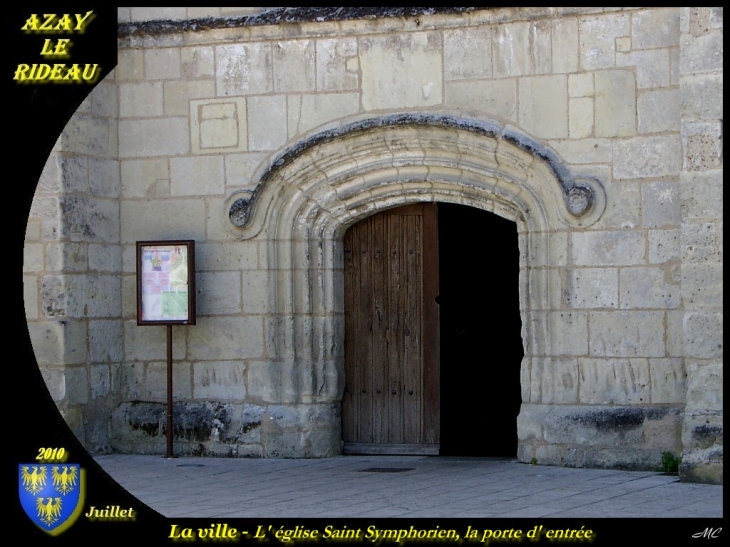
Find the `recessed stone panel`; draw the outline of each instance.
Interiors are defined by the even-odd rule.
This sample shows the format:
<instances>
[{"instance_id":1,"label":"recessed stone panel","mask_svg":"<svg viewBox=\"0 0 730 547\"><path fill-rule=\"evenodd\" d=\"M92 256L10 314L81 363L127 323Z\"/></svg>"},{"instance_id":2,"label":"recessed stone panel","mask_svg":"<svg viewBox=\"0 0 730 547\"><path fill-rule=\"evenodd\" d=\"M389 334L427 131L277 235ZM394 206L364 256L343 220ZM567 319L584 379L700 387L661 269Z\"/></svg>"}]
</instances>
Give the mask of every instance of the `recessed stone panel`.
<instances>
[{"instance_id":1,"label":"recessed stone panel","mask_svg":"<svg viewBox=\"0 0 730 547\"><path fill-rule=\"evenodd\" d=\"M209 154L227 152L242 152L248 149L248 139L246 105L246 100L242 98L199 100L190 101L190 124L192 151L197 154Z\"/></svg>"}]
</instances>

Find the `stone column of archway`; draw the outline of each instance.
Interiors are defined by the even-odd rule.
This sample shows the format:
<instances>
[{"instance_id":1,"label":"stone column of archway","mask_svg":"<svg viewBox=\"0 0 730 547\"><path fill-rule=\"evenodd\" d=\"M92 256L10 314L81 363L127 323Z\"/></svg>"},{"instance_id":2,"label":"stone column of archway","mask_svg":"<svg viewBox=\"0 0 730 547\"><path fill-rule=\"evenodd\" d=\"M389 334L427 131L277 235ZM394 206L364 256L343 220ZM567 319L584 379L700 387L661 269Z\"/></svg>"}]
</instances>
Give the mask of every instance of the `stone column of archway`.
<instances>
[{"instance_id":1,"label":"stone column of archway","mask_svg":"<svg viewBox=\"0 0 730 547\"><path fill-rule=\"evenodd\" d=\"M520 303L525 354L522 365L523 402L529 405L532 362L553 354L559 329L551 329L548 310L560 297L559 271L553 263L555 234L570 228L589 225L599 218L606 202L601 185L593 179L575 179L552 152L513 129L488 122L433 115L407 115L354 121L313 135L286 151L260 173L260 183L252 195L232 195L226 204L231 221L230 230L241 238L261 237L266 239L272 316L268 329L269 356L275 363L269 381L278 387L278 402L296 407L299 423L287 431L271 432L267 448L277 445L274 435L299 439L299 447L289 446L293 455L322 456L340 452L339 408L344 386L344 314L342 238L350 225L378 211L414 202L444 202L459 203L494 212L517 223L520 243ZM536 425L522 420L520 427L526 431ZM274 448L278 454L287 453L287 446Z\"/></svg>"}]
</instances>

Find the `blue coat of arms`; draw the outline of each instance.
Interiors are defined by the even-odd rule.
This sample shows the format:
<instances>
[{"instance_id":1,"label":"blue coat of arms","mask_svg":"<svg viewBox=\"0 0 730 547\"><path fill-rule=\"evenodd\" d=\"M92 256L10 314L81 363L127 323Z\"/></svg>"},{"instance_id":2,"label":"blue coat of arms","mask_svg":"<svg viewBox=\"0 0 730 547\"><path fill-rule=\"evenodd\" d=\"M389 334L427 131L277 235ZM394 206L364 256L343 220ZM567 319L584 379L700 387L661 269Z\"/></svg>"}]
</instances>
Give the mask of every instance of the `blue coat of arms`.
<instances>
[{"instance_id":1,"label":"blue coat of arms","mask_svg":"<svg viewBox=\"0 0 730 547\"><path fill-rule=\"evenodd\" d=\"M79 464L36 464L19 464L19 495L22 506L25 512L38 527L53 535L59 534L69 527L78 517L82 511L84 498L84 474Z\"/></svg>"}]
</instances>

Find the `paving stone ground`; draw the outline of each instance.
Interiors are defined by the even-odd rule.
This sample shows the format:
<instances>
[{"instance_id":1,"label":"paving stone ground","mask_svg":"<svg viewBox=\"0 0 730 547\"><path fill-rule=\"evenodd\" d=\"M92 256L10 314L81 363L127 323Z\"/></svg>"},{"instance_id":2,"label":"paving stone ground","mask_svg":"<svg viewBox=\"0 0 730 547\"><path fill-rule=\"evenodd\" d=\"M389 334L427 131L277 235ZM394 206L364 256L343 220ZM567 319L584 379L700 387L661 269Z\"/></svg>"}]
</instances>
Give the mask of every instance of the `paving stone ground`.
<instances>
[{"instance_id":1,"label":"paving stone ground","mask_svg":"<svg viewBox=\"0 0 730 547\"><path fill-rule=\"evenodd\" d=\"M447 518L591 518L595 517L670 518L721 518L723 514L723 486L681 483L676 476L653 472L532 466L508 459L392 456L347 456L318 459L271 459L165 458L160 456L106 455L95 459L111 477L143 503L166 517L293 518L358 518L362 517Z\"/></svg>"}]
</instances>

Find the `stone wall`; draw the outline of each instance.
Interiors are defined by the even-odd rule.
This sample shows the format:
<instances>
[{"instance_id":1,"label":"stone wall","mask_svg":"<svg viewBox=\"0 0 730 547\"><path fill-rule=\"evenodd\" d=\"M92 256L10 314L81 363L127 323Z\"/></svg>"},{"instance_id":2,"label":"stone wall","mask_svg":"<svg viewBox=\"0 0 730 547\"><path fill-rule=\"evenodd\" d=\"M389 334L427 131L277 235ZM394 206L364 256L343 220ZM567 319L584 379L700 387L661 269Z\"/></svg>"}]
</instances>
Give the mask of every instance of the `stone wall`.
<instances>
[{"instance_id":1,"label":"stone wall","mask_svg":"<svg viewBox=\"0 0 730 547\"><path fill-rule=\"evenodd\" d=\"M680 15L681 33L680 82L681 96L681 132L683 147L683 165L679 181L679 201L681 209L680 244L681 261L684 352L686 356L687 380L687 402L682 431L684 454L680 472L683 479L704 482L722 482L723 405L723 321L722 232L723 226L722 191L722 129L723 117L722 8L683 8Z\"/></svg>"},{"instance_id":2,"label":"stone wall","mask_svg":"<svg viewBox=\"0 0 730 547\"><path fill-rule=\"evenodd\" d=\"M71 373L80 394L71 402L57 386L51 389L62 410L71 404L87 427L86 445L98 449L87 432L105 429L116 450L164 452L165 329L136 325L134 241L146 239L196 239L198 325L174 328L176 413L188 420L178 433L179 450L199 454L274 456L324 456L340 453L339 408L343 388L342 237L348 226L380 209L414 201L450 201L485 208L519 223L521 255L521 311L523 320L522 409L518 420L519 460L548 464L658 468L663 451L685 456L685 479L721 482L722 442L722 10L685 8L495 9L358 18L289 11L230 13L221 8L120 8L120 61L113 77L93 92L90 104L110 104L118 147L108 152L115 170L101 192L84 174L68 173L63 188L39 186L26 248L28 318L37 355L45 353L50 335L84 358L67 355L39 359L50 387ZM100 204L114 208L115 235L65 236L62 253L85 258L48 268L56 237L41 228L54 215L68 214L63 201L68 193L91 199L83 214L101 215ZM112 296L100 307L71 295L63 334L51 334L49 325L61 326L52 301L75 279ZM87 119L82 112L65 131L58 154L52 157L43 180L54 177L55 161L76 150L74 127ZM235 225L230 216L232 204L245 204L247 214ZM99 267L92 254L103 251L113 265ZM105 407L92 406L102 391Z\"/></svg>"},{"instance_id":3,"label":"stone wall","mask_svg":"<svg viewBox=\"0 0 730 547\"><path fill-rule=\"evenodd\" d=\"M120 183L117 143L117 87L113 80L108 79L99 84L80 107L57 142L40 178L29 216L24 253L24 296L27 322L36 358L51 395L63 416L81 442L92 451L110 451L108 416L121 402L122 324L120 220L119 211Z\"/></svg>"}]
</instances>

